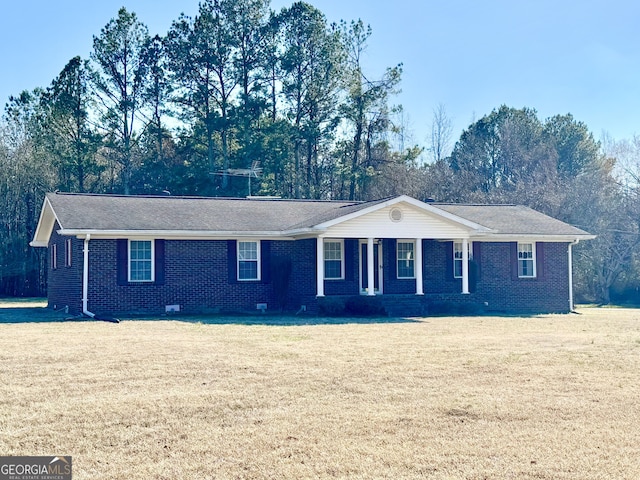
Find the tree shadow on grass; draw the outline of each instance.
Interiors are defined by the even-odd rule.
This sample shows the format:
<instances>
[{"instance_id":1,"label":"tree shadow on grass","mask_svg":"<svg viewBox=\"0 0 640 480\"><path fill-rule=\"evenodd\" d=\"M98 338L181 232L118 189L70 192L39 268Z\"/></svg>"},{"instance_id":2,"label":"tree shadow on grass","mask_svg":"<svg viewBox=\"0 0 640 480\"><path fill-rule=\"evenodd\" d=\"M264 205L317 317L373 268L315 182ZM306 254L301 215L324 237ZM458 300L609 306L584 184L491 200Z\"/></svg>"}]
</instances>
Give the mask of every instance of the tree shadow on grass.
<instances>
[{"instance_id":1,"label":"tree shadow on grass","mask_svg":"<svg viewBox=\"0 0 640 480\"><path fill-rule=\"evenodd\" d=\"M311 315L301 316L273 315L182 315L178 316L174 315L163 315L158 317L144 317L140 318L130 317L121 317L120 319L125 321L132 320L154 321L160 320L211 325L236 325L285 326L331 325L361 324L383 324L406 323L418 323L422 320L416 318L388 317L316 317Z\"/></svg>"},{"instance_id":2,"label":"tree shadow on grass","mask_svg":"<svg viewBox=\"0 0 640 480\"><path fill-rule=\"evenodd\" d=\"M169 315L147 316L124 315L116 318L122 321L175 321L187 323L195 323L211 325L249 325L282 326L365 324L414 323L421 321L415 318L365 317L318 317L310 315L297 316L289 315L238 315L213 314L209 315ZM93 319L82 316L72 316L62 310L56 311L46 307L37 307L25 306L13 307L0 307L0 324L37 323L70 322L103 321L114 321L111 316Z\"/></svg>"},{"instance_id":3,"label":"tree shadow on grass","mask_svg":"<svg viewBox=\"0 0 640 480\"><path fill-rule=\"evenodd\" d=\"M92 322L105 321L109 322L126 321L173 321L187 323L210 325L238 325L287 326L330 325L363 324L390 324L423 323L428 319L435 321L440 318L456 316L402 317L385 317L381 316L361 317L348 316L342 317L322 317L310 315L245 315L221 314L199 315L166 315L148 316L124 315L115 317L109 316L99 316L94 319L83 316L72 316L61 310L56 311L45 307L0 307L0 324L38 323L77 322ZM504 314L474 315L479 318L486 317L517 318L543 318L547 315L527 314Z\"/></svg>"},{"instance_id":4,"label":"tree shadow on grass","mask_svg":"<svg viewBox=\"0 0 640 480\"><path fill-rule=\"evenodd\" d=\"M49 323L54 322L77 321L90 320L88 319L71 317L62 310L57 311L44 307L8 307L6 308L0 308L0 324L19 323Z\"/></svg>"}]
</instances>

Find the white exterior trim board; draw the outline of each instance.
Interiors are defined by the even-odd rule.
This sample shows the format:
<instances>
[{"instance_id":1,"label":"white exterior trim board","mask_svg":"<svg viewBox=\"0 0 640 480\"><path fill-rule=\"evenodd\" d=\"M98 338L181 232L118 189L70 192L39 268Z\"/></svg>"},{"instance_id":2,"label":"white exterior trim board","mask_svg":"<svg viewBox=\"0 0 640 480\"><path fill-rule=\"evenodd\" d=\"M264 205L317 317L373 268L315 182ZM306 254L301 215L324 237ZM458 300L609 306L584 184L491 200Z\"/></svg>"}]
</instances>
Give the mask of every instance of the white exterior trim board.
<instances>
[{"instance_id":1,"label":"white exterior trim board","mask_svg":"<svg viewBox=\"0 0 640 480\"><path fill-rule=\"evenodd\" d=\"M462 218L421 201L412 198L405 195L402 195L388 200L340 217L316 225L315 228L326 229L333 226L368 214L376 211L402 203L408 204L418 209L425 211L442 218L446 219L455 224L461 225L473 230L478 230L488 232L492 230L474 222Z\"/></svg>"},{"instance_id":2,"label":"white exterior trim board","mask_svg":"<svg viewBox=\"0 0 640 480\"><path fill-rule=\"evenodd\" d=\"M36 231L35 231L33 240L29 244L31 247L47 247L52 232L56 222L62 226L48 198L45 197L39 218ZM46 240L45 240L41 237L46 237Z\"/></svg>"},{"instance_id":3,"label":"white exterior trim board","mask_svg":"<svg viewBox=\"0 0 640 480\"><path fill-rule=\"evenodd\" d=\"M405 202L395 202L394 204L383 206L363 215L329 226L324 230L323 235L330 237L347 238L426 238L441 239L454 237L459 238L468 238L476 232L467 226L443 217L439 212L430 210ZM398 208L402 213L400 220L391 218L392 214Z\"/></svg>"},{"instance_id":4,"label":"white exterior trim board","mask_svg":"<svg viewBox=\"0 0 640 480\"><path fill-rule=\"evenodd\" d=\"M473 236L470 238L475 242L536 242L559 243L572 242L578 240L589 240L597 237L593 235L543 235L523 234L519 235L509 234L505 234L495 233L497 234Z\"/></svg>"},{"instance_id":5,"label":"white exterior trim board","mask_svg":"<svg viewBox=\"0 0 640 480\"><path fill-rule=\"evenodd\" d=\"M288 236L284 236L279 232L245 232L241 231L223 232L197 231L192 232L178 231L154 230L143 231L137 230L114 230L110 231L98 230L90 230L62 229L57 232L64 236L75 236L81 239L85 238L90 234L92 240L99 239L137 238L144 239L155 239L159 238L169 240L231 240L243 238L255 240L287 240L291 241L296 240L292 237Z\"/></svg>"}]
</instances>

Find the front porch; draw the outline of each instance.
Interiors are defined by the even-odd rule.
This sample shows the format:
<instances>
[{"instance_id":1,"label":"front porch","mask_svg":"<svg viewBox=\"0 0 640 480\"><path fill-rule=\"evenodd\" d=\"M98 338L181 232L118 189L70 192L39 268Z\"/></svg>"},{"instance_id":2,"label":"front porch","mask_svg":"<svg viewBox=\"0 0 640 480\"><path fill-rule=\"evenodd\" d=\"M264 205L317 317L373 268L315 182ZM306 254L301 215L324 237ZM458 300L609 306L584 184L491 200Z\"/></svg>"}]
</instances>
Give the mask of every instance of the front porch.
<instances>
[{"instance_id":1,"label":"front porch","mask_svg":"<svg viewBox=\"0 0 640 480\"><path fill-rule=\"evenodd\" d=\"M464 297L472 292L475 279L470 263L473 256L472 244L467 238L439 239L407 238L350 238L320 237L316 240L316 297L321 298L327 296L361 295L371 297L408 294L419 297L429 294L456 294Z\"/></svg>"},{"instance_id":2,"label":"front porch","mask_svg":"<svg viewBox=\"0 0 640 480\"><path fill-rule=\"evenodd\" d=\"M376 296L360 295L344 295L317 297L318 314L328 316L342 316L346 315L361 316L418 317L446 315L478 315L486 312L485 304L474 294L465 295L459 294L427 294L419 296L412 294L389 294Z\"/></svg>"}]
</instances>

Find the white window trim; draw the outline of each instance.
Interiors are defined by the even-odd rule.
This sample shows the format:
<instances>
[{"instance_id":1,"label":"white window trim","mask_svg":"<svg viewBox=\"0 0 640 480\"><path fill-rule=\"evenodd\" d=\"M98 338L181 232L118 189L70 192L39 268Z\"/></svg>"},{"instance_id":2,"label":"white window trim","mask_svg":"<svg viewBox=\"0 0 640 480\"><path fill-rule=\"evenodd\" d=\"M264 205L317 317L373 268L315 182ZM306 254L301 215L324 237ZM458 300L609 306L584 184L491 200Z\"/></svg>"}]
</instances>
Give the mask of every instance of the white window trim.
<instances>
[{"instance_id":1,"label":"white window trim","mask_svg":"<svg viewBox=\"0 0 640 480\"><path fill-rule=\"evenodd\" d=\"M237 281L242 282L257 282L261 281L261 240L241 239L236 240L236 277ZM255 261L257 265L256 266L256 278L240 278L240 243L256 243L256 260L241 260L244 261Z\"/></svg>"},{"instance_id":2,"label":"white window trim","mask_svg":"<svg viewBox=\"0 0 640 480\"><path fill-rule=\"evenodd\" d=\"M453 258L453 274L454 278L459 279L463 278L462 273L459 275L456 274L456 262L462 262L462 258L457 259L455 255L456 251L456 244L460 245L460 252L462 252L462 241L458 242L454 241L453 244L453 250L452 254ZM473 260L473 242L469 241L468 244L468 260ZM462 272L462 268L461 267L459 271Z\"/></svg>"},{"instance_id":3,"label":"white window trim","mask_svg":"<svg viewBox=\"0 0 640 480\"><path fill-rule=\"evenodd\" d=\"M65 240L65 266L67 267L71 267L72 265L72 240L73 239L69 238Z\"/></svg>"},{"instance_id":4,"label":"white window trim","mask_svg":"<svg viewBox=\"0 0 640 480\"><path fill-rule=\"evenodd\" d=\"M128 245L127 252L128 258L127 262L128 280L129 283L153 283L155 280L155 241L153 240L136 238L128 239ZM151 248L151 279L147 280L135 280L131 278L131 241L141 241L150 242Z\"/></svg>"},{"instance_id":5,"label":"white window trim","mask_svg":"<svg viewBox=\"0 0 640 480\"><path fill-rule=\"evenodd\" d=\"M345 254L344 239L323 239L323 248L324 280L345 280ZM340 244L340 277L327 277L326 270L326 260L335 261L335 259L326 259L327 249L327 243L336 243Z\"/></svg>"},{"instance_id":6,"label":"white window trim","mask_svg":"<svg viewBox=\"0 0 640 480\"><path fill-rule=\"evenodd\" d=\"M537 278L537 268L536 251L537 249L536 242L517 242L517 260L518 278L529 279L533 278ZM532 257L531 259L532 263L532 275L521 275L520 272L520 245L531 245Z\"/></svg>"},{"instance_id":7,"label":"white window trim","mask_svg":"<svg viewBox=\"0 0 640 480\"><path fill-rule=\"evenodd\" d=\"M396 239L396 279L416 279L416 266L417 268L416 259L416 244L415 240L411 239ZM401 260L398 256L399 251L398 246L399 243L409 243L413 245L413 276L400 276L399 271L399 261ZM406 259L402 259L403 261Z\"/></svg>"}]
</instances>

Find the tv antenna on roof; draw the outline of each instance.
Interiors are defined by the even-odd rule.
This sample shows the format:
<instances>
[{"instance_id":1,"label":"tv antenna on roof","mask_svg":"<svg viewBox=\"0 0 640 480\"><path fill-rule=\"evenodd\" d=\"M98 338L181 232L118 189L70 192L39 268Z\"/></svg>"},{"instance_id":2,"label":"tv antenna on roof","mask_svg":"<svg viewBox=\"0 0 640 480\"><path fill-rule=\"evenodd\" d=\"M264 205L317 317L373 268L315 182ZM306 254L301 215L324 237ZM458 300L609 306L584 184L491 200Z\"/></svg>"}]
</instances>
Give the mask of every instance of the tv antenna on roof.
<instances>
[{"instance_id":1,"label":"tv antenna on roof","mask_svg":"<svg viewBox=\"0 0 640 480\"><path fill-rule=\"evenodd\" d=\"M260 166L261 161L253 161L250 168L229 168L221 170L213 173L215 175L241 177L247 177L248 181L248 195L251 196L251 178L261 178L263 170Z\"/></svg>"}]
</instances>

